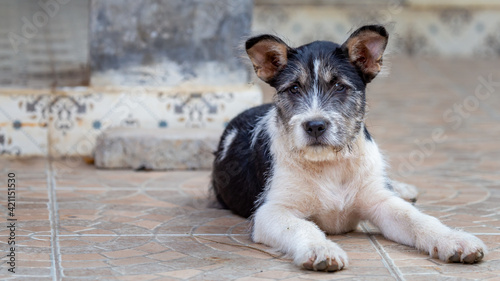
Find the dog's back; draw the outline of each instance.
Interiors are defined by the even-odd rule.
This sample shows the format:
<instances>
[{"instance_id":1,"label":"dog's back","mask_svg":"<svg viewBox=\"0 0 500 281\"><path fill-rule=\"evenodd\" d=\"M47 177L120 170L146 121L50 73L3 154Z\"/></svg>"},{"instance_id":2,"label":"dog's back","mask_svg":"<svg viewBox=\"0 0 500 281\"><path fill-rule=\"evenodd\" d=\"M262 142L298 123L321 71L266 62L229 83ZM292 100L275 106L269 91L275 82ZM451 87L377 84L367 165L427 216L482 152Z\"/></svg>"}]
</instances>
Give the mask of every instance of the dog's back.
<instances>
[{"instance_id":1,"label":"dog's back","mask_svg":"<svg viewBox=\"0 0 500 281\"><path fill-rule=\"evenodd\" d=\"M239 215L245 217L249 217L256 208L255 203L263 190L267 179L271 163L271 156L269 152L269 137L266 132L261 126L265 126L265 122L261 122L266 114L273 108L273 104L265 104L248 110L235 117L227 126L221 138L218 149L215 153L215 157L212 178L212 187L218 202L225 208L227 208Z\"/></svg>"}]
</instances>

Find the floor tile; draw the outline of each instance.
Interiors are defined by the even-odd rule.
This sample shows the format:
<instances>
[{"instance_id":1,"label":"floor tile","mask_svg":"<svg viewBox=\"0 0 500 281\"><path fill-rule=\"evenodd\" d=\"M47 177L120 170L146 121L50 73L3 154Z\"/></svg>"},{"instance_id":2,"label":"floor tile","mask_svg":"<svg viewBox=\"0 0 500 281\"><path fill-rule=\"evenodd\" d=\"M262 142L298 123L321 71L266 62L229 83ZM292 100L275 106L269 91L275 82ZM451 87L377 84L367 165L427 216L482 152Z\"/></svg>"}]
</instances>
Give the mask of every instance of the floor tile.
<instances>
[{"instance_id":1,"label":"floor tile","mask_svg":"<svg viewBox=\"0 0 500 281\"><path fill-rule=\"evenodd\" d=\"M0 274L0 279L25 280L29 277L38 280L52 279L55 271L62 280L100 279L105 280L263 280L396 280L395 276L407 280L495 280L500 272L500 176L500 154L498 147L500 97L493 96L457 128L442 118L443 112L464 100L476 88L478 75L499 74L498 70L487 63L473 74L453 70L461 62L441 65L437 62L400 59L394 66L393 75L374 82L369 88L369 105L368 128L388 158L391 177L418 186L420 194L415 207L455 228L475 233L490 249L482 263L474 265L449 264L433 259L411 247L397 244L382 237L377 228L366 222L354 232L328 237L349 253L350 267L333 274L305 271L293 265L289 259L265 245L254 243L250 237L250 223L226 210L215 208L209 198L210 171L159 171L97 170L83 158L12 160L0 157L0 182L6 182L9 172L15 172L19 191L16 198L17 234L20 276ZM420 164L411 159L411 153L424 153L418 144L431 138L434 130L442 128L447 136L445 141L434 144L433 150ZM9 234L4 220L0 225L0 242L4 243ZM5 202L8 195L0 191L0 201ZM426 82L416 84L414 79ZM450 85L451 80L459 86ZM410 72L413 78L406 77Z\"/></svg>"}]
</instances>

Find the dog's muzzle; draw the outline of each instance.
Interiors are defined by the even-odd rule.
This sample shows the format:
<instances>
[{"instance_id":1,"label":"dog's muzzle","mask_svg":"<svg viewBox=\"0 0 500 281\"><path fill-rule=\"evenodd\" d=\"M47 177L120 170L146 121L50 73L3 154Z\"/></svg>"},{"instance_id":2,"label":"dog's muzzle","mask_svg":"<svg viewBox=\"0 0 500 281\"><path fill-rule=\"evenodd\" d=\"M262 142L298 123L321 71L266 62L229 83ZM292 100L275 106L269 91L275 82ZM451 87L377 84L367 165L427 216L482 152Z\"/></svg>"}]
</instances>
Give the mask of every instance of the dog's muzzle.
<instances>
[{"instance_id":1,"label":"dog's muzzle","mask_svg":"<svg viewBox=\"0 0 500 281\"><path fill-rule=\"evenodd\" d=\"M303 127L305 131L308 135L317 139L318 138L326 131L328 127L328 123L324 120L312 120L303 123Z\"/></svg>"}]
</instances>

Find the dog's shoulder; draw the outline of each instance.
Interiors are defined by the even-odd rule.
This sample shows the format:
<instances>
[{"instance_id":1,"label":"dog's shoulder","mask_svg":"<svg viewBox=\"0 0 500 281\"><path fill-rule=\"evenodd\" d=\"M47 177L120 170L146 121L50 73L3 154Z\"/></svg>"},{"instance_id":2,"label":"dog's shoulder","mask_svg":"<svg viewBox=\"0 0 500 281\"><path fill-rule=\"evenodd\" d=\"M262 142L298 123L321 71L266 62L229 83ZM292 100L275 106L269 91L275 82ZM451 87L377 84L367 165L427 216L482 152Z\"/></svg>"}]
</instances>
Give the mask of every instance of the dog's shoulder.
<instances>
[{"instance_id":1,"label":"dog's shoulder","mask_svg":"<svg viewBox=\"0 0 500 281\"><path fill-rule=\"evenodd\" d=\"M271 103L268 103L248 109L241 113L237 116L229 123L227 128L237 128L243 130L251 130L255 127L259 120L267 114L275 105Z\"/></svg>"},{"instance_id":2,"label":"dog's shoulder","mask_svg":"<svg viewBox=\"0 0 500 281\"><path fill-rule=\"evenodd\" d=\"M274 106L273 104L266 104L246 110L233 119L228 125L221 138L218 149L215 153L214 169L212 175L212 185L216 196L221 205L244 217L249 217L256 208L255 203L263 191L270 172L272 157L269 150L270 138L266 129L269 116Z\"/></svg>"}]
</instances>

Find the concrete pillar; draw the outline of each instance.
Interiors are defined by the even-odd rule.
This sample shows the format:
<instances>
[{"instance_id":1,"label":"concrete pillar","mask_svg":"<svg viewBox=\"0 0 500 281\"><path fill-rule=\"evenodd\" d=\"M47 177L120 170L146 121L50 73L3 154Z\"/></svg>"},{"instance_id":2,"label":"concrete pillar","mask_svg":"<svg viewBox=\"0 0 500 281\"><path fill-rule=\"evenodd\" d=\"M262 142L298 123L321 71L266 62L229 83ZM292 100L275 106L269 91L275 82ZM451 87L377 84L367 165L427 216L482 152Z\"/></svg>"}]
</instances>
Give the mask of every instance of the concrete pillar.
<instances>
[{"instance_id":1,"label":"concrete pillar","mask_svg":"<svg viewBox=\"0 0 500 281\"><path fill-rule=\"evenodd\" d=\"M90 50L92 77L91 82L93 86L124 85L170 86L191 85L216 86L247 83L249 78L248 68L243 65L240 58L241 50L240 46L245 37L250 33L253 4L251 0L146 0L142 1L130 0L91 0L90 39Z\"/></svg>"}]
</instances>

